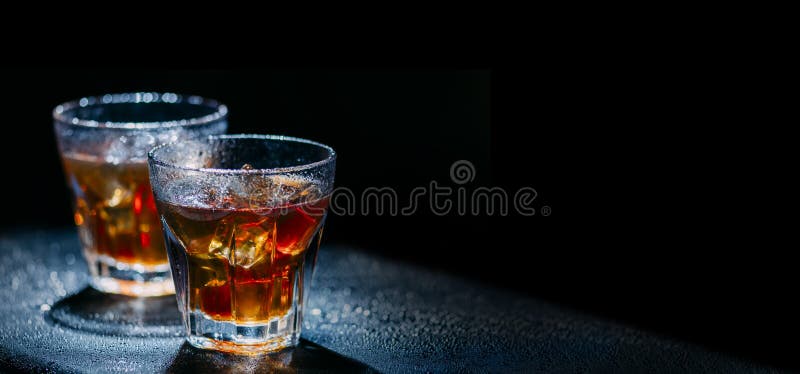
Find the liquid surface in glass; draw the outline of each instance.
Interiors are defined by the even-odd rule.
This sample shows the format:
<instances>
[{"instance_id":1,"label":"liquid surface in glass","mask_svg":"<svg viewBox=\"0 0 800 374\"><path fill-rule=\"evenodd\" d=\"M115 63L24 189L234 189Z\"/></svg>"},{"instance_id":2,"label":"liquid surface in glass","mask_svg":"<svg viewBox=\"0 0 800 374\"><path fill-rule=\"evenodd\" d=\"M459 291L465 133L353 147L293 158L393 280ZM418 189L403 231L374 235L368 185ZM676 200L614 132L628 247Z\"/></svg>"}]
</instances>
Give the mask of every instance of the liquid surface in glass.
<instances>
[{"instance_id":1,"label":"liquid surface in glass","mask_svg":"<svg viewBox=\"0 0 800 374\"><path fill-rule=\"evenodd\" d=\"M215 203L206 202L194 206L158 201L159 208L171 232L170 251L181 251L174 254L174 258L185 258L186 269L176 269L184 261L173 261L173 274L176 278L176 291L190 312L200 312L208 318L240 324L262 324L273 318L284 316L302 295L294 294L302 288L302 271L305 252L311 244L312 239L322 227L329 197L317 195L314 183L301 179L274 176L265 178L263 189L245 198L233 196L220 201L214 197L214 190L208 195ZM258 199L270 200L269 208L242 208L233 206L263 206ZM284 194L277 200L285 203L275 204L275 195Z\"/></svg>"}]
</instances>

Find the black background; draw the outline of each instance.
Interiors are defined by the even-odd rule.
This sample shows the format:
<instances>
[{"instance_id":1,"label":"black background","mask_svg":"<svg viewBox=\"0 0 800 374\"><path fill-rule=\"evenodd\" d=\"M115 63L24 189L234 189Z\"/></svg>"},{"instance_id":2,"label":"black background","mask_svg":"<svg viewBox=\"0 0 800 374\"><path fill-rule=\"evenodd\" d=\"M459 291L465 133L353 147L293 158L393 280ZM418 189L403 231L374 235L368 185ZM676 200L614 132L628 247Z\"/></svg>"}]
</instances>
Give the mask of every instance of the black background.
<instances>
[{"instance_id":1,"label":"black background","mask_svg":"<svg viewBox=\"0 0 800 374\"><path fill-rule=\"evenodd\" d=\"M793 345L783 343L800 332L796 302L797 264L789 254L794 247L778 239L790 232L789 223L772 214L780 207L764 151L762 139L751 131L740 131L723 113L743 119L741 110L723 102L703 80L682 87L680 78L646 70L624 80L612 73L566 64L543 69L519 71L495 70L229 70L5 70L3 74L4 134L2 147L4 211L0 219L4 232L21 227L63 226L70 224L69 194L62 175L52 132L51 110L57 103L87 95L140 90L190 93L215 98L229 105L229 133L274 133L310 138L333 146L339 153L336 184L359 192L368 187L394 187L402 198L415 186L426 186L432 179L448 185L450 165L457 160L470 160L476 167L476 179L466 187L501 186L510 192L527 185L538 191L535 207L550 206L551 216L437 216L423 211L411 217L365 216L329 217L325 242L359 246L364 250L488 282L724 350L795 368Z\"/></svg>"}]
</instances>

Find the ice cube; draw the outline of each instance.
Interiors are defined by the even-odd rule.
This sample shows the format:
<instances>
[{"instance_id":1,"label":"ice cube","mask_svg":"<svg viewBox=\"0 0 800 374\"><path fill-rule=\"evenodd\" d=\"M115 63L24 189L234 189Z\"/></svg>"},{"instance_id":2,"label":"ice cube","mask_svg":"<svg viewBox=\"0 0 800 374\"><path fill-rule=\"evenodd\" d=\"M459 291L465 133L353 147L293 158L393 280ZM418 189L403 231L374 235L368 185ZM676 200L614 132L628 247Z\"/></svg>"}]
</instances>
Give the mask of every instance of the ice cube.
<instances>
[{"instance_id":1,"label":"ice cube","mask_svg":"<svg viewBox=\"0 0 800 374\"><path fill-rule=\"evenodd\" d=\"M241 182L243 185L237 195L244 206L254 209L259 209L269 207L273 186L271 178L267 176L251 176L247 177L244 177Z\"/></svg>"},{"instance_id":2,"label":"ice cube","mask_svg":"<svg viewBox=\"0 0 800 374\"><path fill-rule=\"evenodd\" d=\"M235 236L236 245L234 255L235 265L246 268L250 268L255 264L264 261L271 262L274 251L274 223L266 217L254 222L238 225Z\"/></svg>"},{"instance_id":3,"label":"ice cube","mask_svg":"<svg viewBox=\"0 0 800 374\"><path fill-rule=\"evenodd\" d=\"M247 203L249 194L249 186L246 177L240 176L231 176L222 180L218 180L217 191L215 197L218 207L239 208L247 207Z\"/></svg>"},{"instance_id":4,"label":"ice cube","mask_svg":"<svg viewBox=\"0 0 800 374\"><path fill-rule=\"evenodd\" d=\"M110 207L116 207L121 204L128 205L132 199L133 195L134 195L132 191L118 184L114 183L112 184L116 186L105 201L105 206Z\"/></svg>"},{"instance_id":5,"label":"ice cube","mask_svg":"<svg viewBox=\"0 0 800 374\"><path fill-rule=\"evenodd\" d=\"M146 156L146 153L156 145L156 137L149 132L137 132L131 137L134 139L129 139L135 152L137 157L141 157Z\"/></svg>"},{"instance_id":6,"label":"ice cube","mask_svg":"<svg viewBox=\"0 0 800 374\"><path fill-rule=\"evenodd\" d=\"M304 189L305 185L303 180L286 176L279 175L271 176L272 184L270 191L271 204L278 206L288 204L297 199L300 192Z\"/></svg>"},{"instance_id":7,"label":"ice cube","mask_svg":"<svg viewBox=\"0 0 800 374\"><path fill-rule=\"evenodd\" d=\"M315 210L315 202L319 201L322 196L322 193L318 185L313 183L308 183L303 190L299 192L296 201L293 202L296 204L303 204L308 206L305 208L305 211L310 213L319 214L323 213L324 211Z\"/></svg>"},{"instance_id":8,"label":"ice cube","mask_svg":"<svg viewBox=\"0 0 800 374\"><path fill-rule=\"evenodd\" d=\"M227 219L224 219L219 223L211 240L209 243L208 251L209 255L220 258L229 259L231 247L233 247L236 228L235 223Z\"/></svg>"},{"instance_id":9,"label":"ice cube","mask_svg":"<svg viewBox=\"0 0 800 374\"><path fill-rule=\"evenodd\" d=\"M132 155L131 149L132 151L131 143L127 137L123 135L111 142L111 143L106 150L105 157L105 162L116 165L126 161L130 159Z\"/></svg>"},{"instance_id":10,"label":"ice cube","mask_svg":"<svg viewBox=\"0 0 800 374\"><path fill-rule=\"evenodd\" d=\"M166 196L177 205L195 208L194 211L187 211L185 217L197 221L202 221L217 220L229 214L222 210L211 210L215 208L224 208L223 201L226 194L225 186L214 185L197 177L187 177L173 179L164 187L164 191L160 194Z\"/></svg>"},{"instance_id":11,"label":"ice cube","mask_svg":"<svg viewBox=\"0 0 800 374\"><path fill-rule=\"evenodd\" d=\"M149 132L144 131L140 132L127 133L111 141L106 148L104 158L107 163L116 165L132 161L141 162L146 161L148 151L154 146L158 144L155 136Z\"/></svg>"},{"instance_id":12,"label":"ice cube","mask_svg":"<svg viewBox=\"0 0 800 374\"><path fill-rule=\"evenodd\" d=\"M316 189L303 179L279 175L243 175L233 178L227 178L224 186L226 203L235 207L243 207L254 209L274 208L296 203L307 197L316 196ZM245 164L242 168L246 170L249 164Z\"/></svg>"},{"instance_id":13,"label":"ice cube","mask_svg":"<svg viewBox=\"0 0 800 374\"><path fill-rule=\"evenodd\" d=\"M276 240L277 250L285 254L295 255L305 250L308 245L312 235L318 228L322 218L311 216L304 211L300 206L295 208L280 216L277 221L277 236Z\"/></svg>"}]
</instances>

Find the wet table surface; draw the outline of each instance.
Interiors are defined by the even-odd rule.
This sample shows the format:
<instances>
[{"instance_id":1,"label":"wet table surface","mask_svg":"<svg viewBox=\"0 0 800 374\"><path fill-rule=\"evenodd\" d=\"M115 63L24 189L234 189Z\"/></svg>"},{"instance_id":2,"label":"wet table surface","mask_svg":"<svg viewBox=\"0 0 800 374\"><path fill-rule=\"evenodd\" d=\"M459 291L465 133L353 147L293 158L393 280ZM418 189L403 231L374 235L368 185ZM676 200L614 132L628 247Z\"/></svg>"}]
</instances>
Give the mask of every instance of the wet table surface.
<instances>
[{"instance_id":1,"label":"wet table surface","mask_svg":"<svg viewBox=\"0 0 800 374\"><path fill-rule=\"evenodd\" d=\"M685 372L774 372L772 368L609 322L537 300L451 276L371 256L368 251L322 246L299 347L271 355L244 357L198 350L185 343L174 296L144 299L102 294L87 287L87 273L74 229L48 231L5 231L0 238L0 372L17 370L67 372L203 372L207 371L306 372L344 371L349 372Z\"/></svg>"}]
</instances>

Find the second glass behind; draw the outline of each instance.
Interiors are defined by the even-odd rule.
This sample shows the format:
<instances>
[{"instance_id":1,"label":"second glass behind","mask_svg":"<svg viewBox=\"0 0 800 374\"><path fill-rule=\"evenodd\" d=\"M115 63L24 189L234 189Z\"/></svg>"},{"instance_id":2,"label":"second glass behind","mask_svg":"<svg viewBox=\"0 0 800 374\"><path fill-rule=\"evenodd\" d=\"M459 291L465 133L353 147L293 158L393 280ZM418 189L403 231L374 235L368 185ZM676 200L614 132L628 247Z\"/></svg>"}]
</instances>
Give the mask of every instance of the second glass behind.
<instances>
[{"instance_id":1,"label":"second glass behind","mask_svg":"<svg viewBox=\"0 0 800 374\"><path fill-rule=\"evenodd\" d=\"M53 112L55 132L66 176L74 197L74 218L89 268L92 286L102 291L137 296L154 296L174 293L161 227L148 177L147 152L156 145L185 139L225 133L227 126L227 108L215 101L195 96L185 96L169 93L138 93L113 94L84 98L57 106Z\"/></svg>"}]
</instances>

